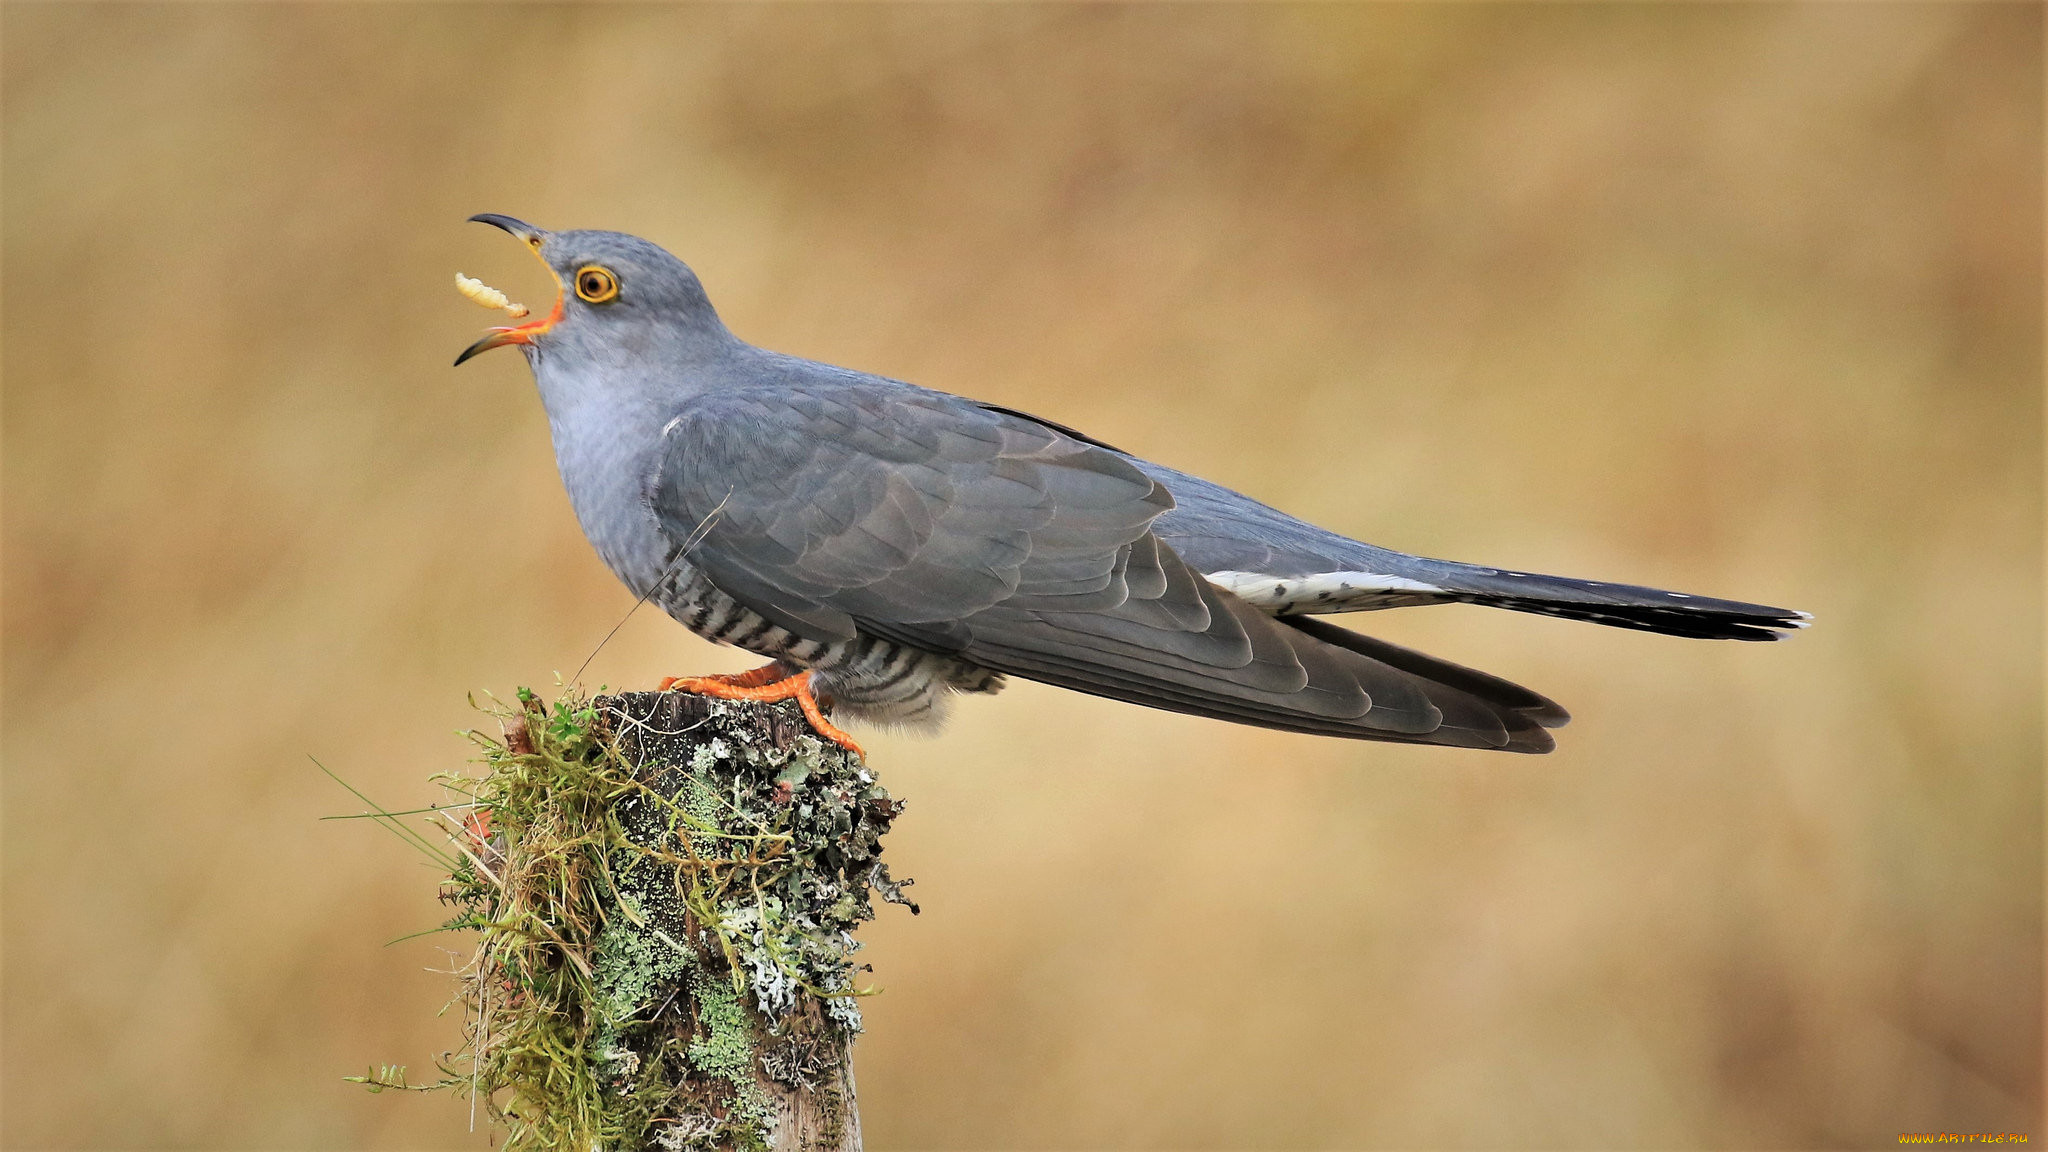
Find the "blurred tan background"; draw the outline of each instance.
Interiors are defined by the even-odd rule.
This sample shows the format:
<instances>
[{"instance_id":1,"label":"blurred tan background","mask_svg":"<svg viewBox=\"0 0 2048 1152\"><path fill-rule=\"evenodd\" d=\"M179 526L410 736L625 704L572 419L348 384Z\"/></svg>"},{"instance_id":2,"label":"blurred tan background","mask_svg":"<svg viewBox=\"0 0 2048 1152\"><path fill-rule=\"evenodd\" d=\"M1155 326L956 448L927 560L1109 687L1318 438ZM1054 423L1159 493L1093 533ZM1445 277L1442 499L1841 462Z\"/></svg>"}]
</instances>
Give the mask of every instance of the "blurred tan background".
<instances>
[{"instance_id":1,"label":"blurred tan background","mask_svg":"<svg viewBox=\"0 0 2048 1152\"><path fill-rule=\"evenodd\" d=\"M1893 1145L1900 1130L2042 1130L2042 9L2029 5L998 7L8 6L4 10L5 473L4 1142L14 1148L486 1148L458 1098L370 1096L339 1080L378 1060L427 1071L456 1038L435 941L383 942L438 921L431 870L374 827L316 819L360 809L307 759L313 755L393 807L435 799L424 778L464 760L465 694L570 676L631 606L572 522L525 367L511 352L448 368L491 318L451 289L459 269L545 308L545 276L473 211L645 234L692 262L735 331L757 343L1033 410L1373 541L1415 552L1795 605L1819 620L1781 646L1697 643L1462 607L1386 613L1352 623L1536 686L1578 716L1547 760L1315 740L1148 712L1027 684L963 707L943 739L866 736L875 764L910 806L889 851L926 913L887 909L866 935L879 984L857 1062L872 1148L1829 1147ZM591 686L749 664L642 611L588 665Z\"/></svg>"}]
</instances>

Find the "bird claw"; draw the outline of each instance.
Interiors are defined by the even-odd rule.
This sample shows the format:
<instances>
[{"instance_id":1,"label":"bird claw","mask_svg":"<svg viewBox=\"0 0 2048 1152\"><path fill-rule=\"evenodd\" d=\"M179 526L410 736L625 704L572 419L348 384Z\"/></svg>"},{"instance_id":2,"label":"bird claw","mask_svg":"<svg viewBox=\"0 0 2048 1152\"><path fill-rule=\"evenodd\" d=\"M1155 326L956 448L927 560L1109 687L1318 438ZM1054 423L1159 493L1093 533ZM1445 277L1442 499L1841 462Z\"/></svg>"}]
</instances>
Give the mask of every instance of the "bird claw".
<instances>
[{"instance_id":1,"label":"bird claw","mask_svg":"<svg viewBox=\"0 0 2048 1152\"><path fill-rule=\"evenodd\" d=\"M677 691L721 699L773 702L795 699L817 735L864 759L864 750L846 733L826 718L811 687L811 672L806 670L778 679L777 675L784 670L780 664L773 663L746 673L709 675L697 677L665 677L658 685L658 691Z\"/></svg>"}]
</instances>

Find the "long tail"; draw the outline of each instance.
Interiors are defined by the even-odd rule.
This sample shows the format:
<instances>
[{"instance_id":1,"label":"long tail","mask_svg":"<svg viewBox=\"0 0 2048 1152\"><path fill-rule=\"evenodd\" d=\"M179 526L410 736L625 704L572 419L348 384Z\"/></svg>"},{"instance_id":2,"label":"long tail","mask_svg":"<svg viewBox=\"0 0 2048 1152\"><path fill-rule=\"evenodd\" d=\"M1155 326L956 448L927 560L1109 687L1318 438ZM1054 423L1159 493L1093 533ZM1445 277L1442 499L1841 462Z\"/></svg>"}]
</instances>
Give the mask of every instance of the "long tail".
<instances>
[{"instance_id":1,"label":"long tail","mask_svg":"<svg viewBox=\"0 0 2048 1152\"><path fill-rule=\"evenodd\" d=\"M1275 615L1321 614L1439 603L1464 602L1694 638L1775 640L1808 624L1809 615L1794 610L1637 586L1546 575L1421 557L1353 540L1295 518L1214 483L1134 458L1134 462L1171 490L1178 504L1155 522L1155 532L1210 581Z\"/></svg>"},{"instance_id":2,"label":"long tail","mask_svg":"<svg viewBox=\"0 0 2048 1152\"><path fill-rule=\"evenodd\" d=\"M1441 568L1440 584L1445 601L1477 604L1690 638L1776 641L1809 624L1811 615L1794 610L1668 591L1647 587L1494 569L1439 561L1425 562Z\"/></svg>"},{"instance_id":3,"label":"long tail","mask_svg":"<svg viewBox=\"0 0 2048 1152\"><path fill-rule=\"evenodd\" d=\"M1306 571L1285 575L1227 570L1204 573L1208 580L1277 615L1290 616L1349 612L1436 603L1469 603L1692 638L1772 641L1806 626L1812 617L1804 612L1644 587L1498 569L1392 554L1373 568L1399 568L1399 574L1369 570Z\"/></svg>"}]
</instances>

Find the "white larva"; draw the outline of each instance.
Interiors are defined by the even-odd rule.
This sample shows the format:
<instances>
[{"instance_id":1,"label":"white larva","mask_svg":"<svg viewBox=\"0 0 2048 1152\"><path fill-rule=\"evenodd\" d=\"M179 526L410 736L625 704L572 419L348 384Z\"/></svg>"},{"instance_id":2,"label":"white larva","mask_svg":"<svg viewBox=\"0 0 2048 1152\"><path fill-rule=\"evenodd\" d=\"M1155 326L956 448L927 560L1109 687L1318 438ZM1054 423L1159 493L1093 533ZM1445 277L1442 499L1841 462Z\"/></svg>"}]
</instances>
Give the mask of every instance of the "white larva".
<instances>
[{"instance_id":1,"label":"white larva","mask_svg":"<svg viewBox=\"0 0 2048 1152\"><path fill-rule=\"evenodd\" d=\"M501 309L514 319L529 315L529 310L523 305L510 302L505 293L484 284L481 280L468 277L458 272L455 278L457 287L461 294L482 306L493 309Z\"/></svg>"}]
</instances>

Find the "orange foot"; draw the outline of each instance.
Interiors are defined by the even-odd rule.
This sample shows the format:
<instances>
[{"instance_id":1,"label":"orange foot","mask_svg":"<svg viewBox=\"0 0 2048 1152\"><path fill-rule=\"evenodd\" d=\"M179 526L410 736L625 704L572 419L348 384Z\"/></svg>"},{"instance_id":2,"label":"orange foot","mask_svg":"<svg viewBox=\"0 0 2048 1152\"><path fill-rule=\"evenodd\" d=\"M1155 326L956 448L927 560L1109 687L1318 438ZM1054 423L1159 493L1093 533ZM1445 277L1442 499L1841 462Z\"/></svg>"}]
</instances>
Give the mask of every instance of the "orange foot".
<instances>
[{"instance_id":1,"label":"orange foot","mask_svg":"<svg viewBox=\"0 0 2048 1152\"><path fill-rule=\"evenodd\" d=\"M864 759L864 750L846 733L826 719L812 690L810 670L800 671L778 680L775 676L786 669L780 663L773 663L743 674L718 674L700 677L666 677L657 685L660 691L680 691L722 699L747 700L770 702L795 699L817 734Z\"/></svg>"}]
</instances>

